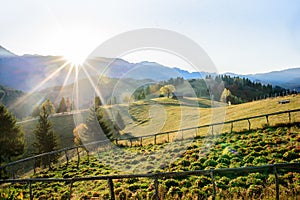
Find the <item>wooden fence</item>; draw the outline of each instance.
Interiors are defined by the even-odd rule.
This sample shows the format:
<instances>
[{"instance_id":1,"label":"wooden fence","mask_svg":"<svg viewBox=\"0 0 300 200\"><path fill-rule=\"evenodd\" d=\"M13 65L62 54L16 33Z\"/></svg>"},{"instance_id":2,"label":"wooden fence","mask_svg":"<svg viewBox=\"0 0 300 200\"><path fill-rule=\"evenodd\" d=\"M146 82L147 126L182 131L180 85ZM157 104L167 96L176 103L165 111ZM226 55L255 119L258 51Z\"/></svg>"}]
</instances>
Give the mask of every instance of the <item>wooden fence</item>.
<instances>
[{"instance_id":1,"label":"wooden fence","mask_svg":"<svg viewBox=\"0 0 300 200\"><path fill-rule=\"evenodd\" d=\"M153 138L153 144L157 144L157 137L159 136L166 135L168 139L167 142L170 142L170 133L181 133L181 139L194 139L192 138L184 138L184 132L191 130L196 130L194 137L197 137L197 130L203 128L211 128L213 136L214 132L214 127L219 126L225 124L231 124L231 133L234 127L234 123L242 121L247 121L249 131L251 128L251 119L265 118L267 126L269 123L269 117L277 115L286 114L290 124L292 122L291 113L300 112L300 109L293 109L295 110L290 110L277 112L261 115L254 116L245 118L241 118L239 119L216 123L193 127L164 132L160 132L160 133L143 136L127 138L123 139L116 139L115 141L116 145L119 145L119 142L124 140L129 142L131 147L134 141L139 141L139 145L143 145L144 139L148 138ZM0 166L0 171L5 169L8 167L20 164L27 162L32 162L34 172L35 172L37 159L42 157L51 155L65 153L65 160L68 165L69 160L68 151L74 151L77 158L77 166L79 169L80 159L80 153L79 149L83 149L89 145L110 144L111 140L106 140L104 141L100 141L78 146L64 148L59 150L41 154L23 159L8 163L4 165ZM12 175L15 177L15 174Z\"/></svg>"},{"instance_id":2,"label":"wooden fence","mask_svg":"<svg viewBox=\"0 0 300 200\"><path fill-rule=\"evenodd\" d=\"M115 139L116 144L119 144L120 141L127 141L130 143L130 147L132 147L133 141L138 141L141 147L143 144L144 139L154 138L153 139L153 144L157 144L157 137L159 136L163 136L163 135L167 136L167 142L170 142L170 134L175 133L180 133L181 135L180 139L186 139L188 138L184 138L184 132L194 130L195 135L193 137L197 137L198 130L204 128L210 128L211 130L212 135L214 135L214 127L226 124L230 124L231 125L230 132L233 132L234 127L234 123L243 121L247 121L248 123L248 130L251 130L251 121L252 119L265 118L266 122L266 125L270 125L269 117L272 116L284 114L287 114L288 122L290 123L292 122L291 113L300 112L300 109L293 109L295 110L282 111L266 114L249 117L233 120L222 122L215 123L204 125L175 130L163 132L158 133L149 135L132 137L128 138L120 139Z\"/></svg>"},{"instance_id":3,"label":"wooden fence","mask_svg":"<svg viewBox=\"0 0 300 200\"><path fill-rule=\"evenodd\" d=\"M80 181L108 180L108 182L110 197L111 200L115 199L114 183L113 182L114 179L144 178L148 178L153 179L155 192L154 196L156 200L159 200L159 180L169 178L185 177L193 175L207 175L211 177L213 194L212 192L212 199L215 199L217 194L217 188L215 180L215 174L220 175L241 174L245 175L245 174L257 172L266 172L270 174L274 174L275 180L276 200L279 200L280 194L279 187L279 183L278 170L286 170L286 172L300 172L300 163L281 163L283 164L278 164L259 166L250 167L232 168L225 168L206 170L201 170L178 172L167 172L147 174L140 174L118 175L97 176L91 177L84 177L62 178L53 178L15 179L10 179L0 180L0 184L7 183L19 183L28 184L29 190L30 199L32 200L34 197L33 193L32 184L38 182L64 182L70 184L69 189L69 199L71 199L73 187L73 183Z\"/></svg>"}]
</instances>

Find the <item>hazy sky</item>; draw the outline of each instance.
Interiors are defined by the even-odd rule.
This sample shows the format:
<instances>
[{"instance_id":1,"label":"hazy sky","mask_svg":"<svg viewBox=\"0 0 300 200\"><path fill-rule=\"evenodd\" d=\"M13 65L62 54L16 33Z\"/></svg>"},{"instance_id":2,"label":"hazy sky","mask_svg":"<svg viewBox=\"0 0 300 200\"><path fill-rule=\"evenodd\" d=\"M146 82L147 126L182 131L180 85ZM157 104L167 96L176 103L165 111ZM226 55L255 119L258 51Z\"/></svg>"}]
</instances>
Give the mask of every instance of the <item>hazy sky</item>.
<instances>
[{"instance_id":1,"label":"hazy sky","mask_svg":"<svg viewBox=\"0 0 300 200\"><path fill-rule=\"evenodd\" d=\"M225 0L221 1L213 0L128 0L113 1L89 0L84 1L64 0L0 0L0 45L19 55L25 54L58 55L87 55L100 44L110 38L125 31L141 28L159 28L172 30L185 35L195 41L204 49L214 62L219 72L251 73L271 71L300 66L300 0L293 0ZM127 58L134 62L152 59L163 64L171 66L180 65L180 62L165 58L157 59L151 55L143 57L140 55Z\"/></svg>"}]
</instances>

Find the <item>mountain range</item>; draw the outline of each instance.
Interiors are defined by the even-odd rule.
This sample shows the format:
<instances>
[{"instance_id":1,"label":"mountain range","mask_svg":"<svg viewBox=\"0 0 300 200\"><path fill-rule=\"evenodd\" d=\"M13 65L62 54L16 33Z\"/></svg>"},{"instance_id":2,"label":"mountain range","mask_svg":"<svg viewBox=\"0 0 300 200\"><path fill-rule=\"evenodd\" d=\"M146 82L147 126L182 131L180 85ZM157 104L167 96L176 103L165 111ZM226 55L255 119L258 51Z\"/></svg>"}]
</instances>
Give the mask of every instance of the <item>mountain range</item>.
<instances>
[{"instance_id":1,"label":"mountain range","mask_svg":"<svg viewBox=\"0 0 300 200\"><path fill-rule=\"evenodd\" d=\"M40 90L55 86L65 85L74 82L74 76L68 74L72 69L70 64L66 64L66 60L61 56L23 55L19 56L1 46L0 47L0 85L1 85L23 91L29 91L40 85L37 89ZM117 58L118 59L98 57L93 59L87 60L91 69L89 70L90 74L94 74L93 70L96 71L104 76L112 78L129 78L141 80L146 79L157 81L167 80L171 78L182 77L186 79L194 79L203 78L208 75L217 75L206 72L191 72L178 68L171 68L158 63L145 61L138 63L131 63L125 60ZM249 78L250 80L267 84L277 85L288 89L300 91L300 68L292 68L284 70L266 73L252 74L245 75L230 73L224 73L227 75ZM85 77L83 73L79 73L79 79ZM68 75L68 80L65 79Z\"/></svg>"}]
</instances>

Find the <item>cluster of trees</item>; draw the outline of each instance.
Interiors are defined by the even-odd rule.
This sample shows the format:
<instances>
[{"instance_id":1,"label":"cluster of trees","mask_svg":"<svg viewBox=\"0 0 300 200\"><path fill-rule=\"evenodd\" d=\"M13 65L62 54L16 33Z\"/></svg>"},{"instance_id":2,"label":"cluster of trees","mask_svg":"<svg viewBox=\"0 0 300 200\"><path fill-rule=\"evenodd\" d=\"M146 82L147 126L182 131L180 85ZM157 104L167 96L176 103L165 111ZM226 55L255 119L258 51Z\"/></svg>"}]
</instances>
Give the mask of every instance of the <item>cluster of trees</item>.
<instances>
[{"instance_id":1,"label":"cluster of trees","mask_svg":"<svg viewBox=\"0 0 300 200\"><path fill-rule=\"evenodd\" d=\"M232 77L227 75L223 75L215 76L208 75L203 79L191 79L187 80L190 85L193 89L197 97L205 98L209 98L218 101L228 102L229 101L234 104L238 104L241 103L269 97L282 95L291 93L291 91L285 89L278 86L273 87L272 85L268 84L263 84L259 82L252 81L248 78ZM181 76L176 78L172 78L166 81L162 81L158 83L154 84L150 84L139 88L134 92L133 96L135 100L139 100L144 99L148 96L153 98L160 95L166 95L169 97L174 92L176 88L183 84L185 80ZM189 93L184 95L189 96Z\"/></svg>"},{"instance_id":2,"label":"cluster of trees","mask_svg":"<svg viewBox=\"0 0 300 200\"><path fill-rule=\"evenodd\" d=\"M70 112L72 109L72 104L68 97L65 101L65 99L63 96L62 98L56 109L55 105L53 103L50 99L45 100L41 105L39 105L34 108L31 116L34 117L38 117L40 112L40 108L44 105L43 104L47 104L48 106L49 112L50 114L59 113Z\"/></svg>"},{"instance_id":3,"label":"cluster of trees","mask_svg":"<svg viewBox=\"0 0 300 200\"><path fill-rule=\"evenodd\" d=\"M161 81L157 83L153 84L148 84L144 86L142 86L136 89L131 98L131 99L138 100L146 99L147 97L149 98L153 98L161 96L166 95L169 97L174 92L176 87L183 84L185 80L181 77L176 77L178 78L170 78L169 80L165 81Z\"/></svg>"},{"instance_id":4,"label":"cluster of trees","mask_svg":"<svg viewBox=\"0 0 300 200\"><path fill-rule=\"evenodd\" d=\"M0 107L0 155L0 164L10 162L23 154L25 150L24 137L24 133L20 126L16 123L17 121L14 115L8 111L8 110L5 106L1 104ZM35 141L32 143L36 150L33 154L39 154L52 151L57 149L58 145L57 137L53 130L53 126L48 118L51 112L53 112L53 106L47 101L42 104L40 108L39 119L35 129L34 128ZM57 157L56 155L53 155L39 159L38 159L36 164L40 166L51 166L51 163L56 161ZM1 178L5 176L5 174L1 174Z\"/></svg>"},{"instance_id":5,"label":"cluster of trees","mask_svg":"<svg viewBox=\"0 0 300 200\"><path fill-rule=\"evenodd\" d=\"M74 129L74 141L76 145L82 145L84 140L88 139L89 142L93 142L108 139L112 140L120 136L120 131L124 129L125 125L120 113L116 114L115 120L110 119L102 106L101 101L99 97L95 97L95 106L91 111L88 119L85 124L82 124ZM23 155L25 150L24 133L20 126L16 123L17 121L16 117L11 113L8 110L3 104L0 104L0 164L7 163ZM35 150L32 154L36 155L57 150L59 146L59 141L57 135L53 129L53 124L49 118L51 114L55 112L55 108L53 104L50 100L45 100L38 109L38 122L33 132L35 136L35 139L32 144ZM52 155L43 156L36 160L36 167L41 166L51 168L51 164L57 162L59 154L50 154ZM104 134L99 134L98 126L100 126ZM1 172L0 176L5 178L5 173ZM64 108L62 99L60 108Z\"/></svg>"},{"instance_id":6,"label":"cluster of trees","mask_svg":"<svg viewBox=\"0 0 300 200\"><path fill-rule=\"evenodd\" d=\"M272 85L268 84L263 84L259 82L254 82L247 78L233 77L226 75L220 75L215 77L211 76L206 76L205 79L194 79L188 80L190 84L196 93L197 97L212 98L212 96L214 100L226 102L230 101L231 103L235 104L252 101L258 99L265 98L278 95L282 95L284 91L289 92L289 91L282 88L278 86L273 87Z\"/></svg>"},{"instance_id":7,"label":"cluster of trees","mask_svg":"<svg viewBox=\"0 0 300 200\"><path fill-rule=\"evenodd\" d=\"M75 145L79 145L90 144L88 147L84 147L88 155L90 150L99 145L100 144L96 142L107 142L108 140L112 141L117 138L120 138L120 131L124 129L125 125L123 120L119 112L117 114L114 121L110 118L103 107L100 106L96 107L97 106L90 108L89 116L85 122L78 125L73 131L74 137L74 141Z\"/></svg>"}]
</instances>

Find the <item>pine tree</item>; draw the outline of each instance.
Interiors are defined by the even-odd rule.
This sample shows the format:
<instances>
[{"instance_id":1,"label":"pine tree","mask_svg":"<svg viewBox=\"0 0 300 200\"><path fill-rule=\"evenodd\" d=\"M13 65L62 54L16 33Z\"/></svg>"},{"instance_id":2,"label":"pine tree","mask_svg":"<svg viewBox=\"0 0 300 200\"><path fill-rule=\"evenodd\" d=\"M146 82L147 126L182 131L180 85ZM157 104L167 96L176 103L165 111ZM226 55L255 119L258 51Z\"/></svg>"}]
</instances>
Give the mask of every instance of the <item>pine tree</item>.
<instances>
[{"instance_id":1,"label":"pine tree","mask_svg":"<svg viewBox=\"0 0 300 200\"><path fill-rule=\"evenodd\" d=\"M96 96L94 102L95 100L94 104L95 102L95 108L97 108L101 106L102 106L102 104L101 100L99 96Z\"/></svg>"},{"instance_id":2,"label":"pine tree","mask_svg":"<svg viewBox=\"0 0 300 200\"><path fill-rule=\"evenodd\" d=\"M123 130L125 127L124 121L123 120L119 112L118 112L115 119L115 128L118 130Z\"/></svg>"},{"instance_id":3,"label":"pine tree","mask_svg":"<svg viewBox=\"0 0 300 200\"><path fill-rule=\"evenodd\" d=\"M109 119L106 114L104 109L102 108L98 108L96 112L97 116L97 119L100 126L103 132L108 139L112 140L117 137L118 137L118 133L113 128L113 124L112 120Z\"/></svg>"},{"instance_id":4,"label":"pine tree","mask_svg":"<svg viewBox=\"0 0 300 200\"><path fill-rule=\"evenodd\" d=\"M53 130L53 125L49 120L49 114L50 116L49 109L44 105L42 105L41 110L39 117L38 123L34 132L36 140L33 145L36 149L36 154L40 154L53 151L57 149L58 145L57 137L54 131ZM51 167L51 163L56 162L57 160L57 155L53 154L52 155L44 156L39 160L37 164L40 165L47 166Z\"/></svg>"},{"instance_id":5,"label":"pine tree","mask_svg":"<svg viewBox=\"0 0 300 200\"><path fill-rule=\"evenodd\" d=\"M57 113L62 113L67 112L67 107L66 102L63 96L62 99L61 99Z\"/></svg>"},{"instance_id":6,"label":"pine tree","mask_svg":"<svg viewBox=\"0 0 300 200\"><path fill-rule=\"evenodd\" d=\"M45 107L46 110L48 114L54 114L55 112L55 108L52 102L48 99L46 100L42 103L42 104L40 108L40 112L42 110L41 107Z\"/></svg>"},{"instance_id":7,"label":"pine tree","mask_svg":"<svg viewBox=\"0 0 300 200\"><path fill-rule=\"evenodd\" d=\"M0 104L0 165L4 162L9 162L15 157L20 155L24 153L24 134L20 127L16 124L17 120L16 119L7 109L4 105Z\"/></svg>"},{"instance_id":8,"label":"pine tree","mask_svg":"<svg viewBox=\"0 0 300 200\"><path fill-rule=\"evenodd\" d=\"M112 129L113 125L112 122L106 116L104 109L100 107L96 110L92 107L90 110L89 115L85 123L83 123L79 125L75 128L73 132L74 134L74 141L76 145L85 145L85 149L88 154L92 150L97 149L98 145L102 145L98 142L108 142L107 139L113 140L116 131Z\"/></svg>"},{"instance_id":9,"label":"pine tree","mask_svg":"<svg viewBox=\"0 0 300 200\"><path fill-rule=\"evenodd\" d=\"M66 106L67 112L70 112L72 109L72 104L69 99L68 97L66 100Z\"/></svg>"}]
</instances>

